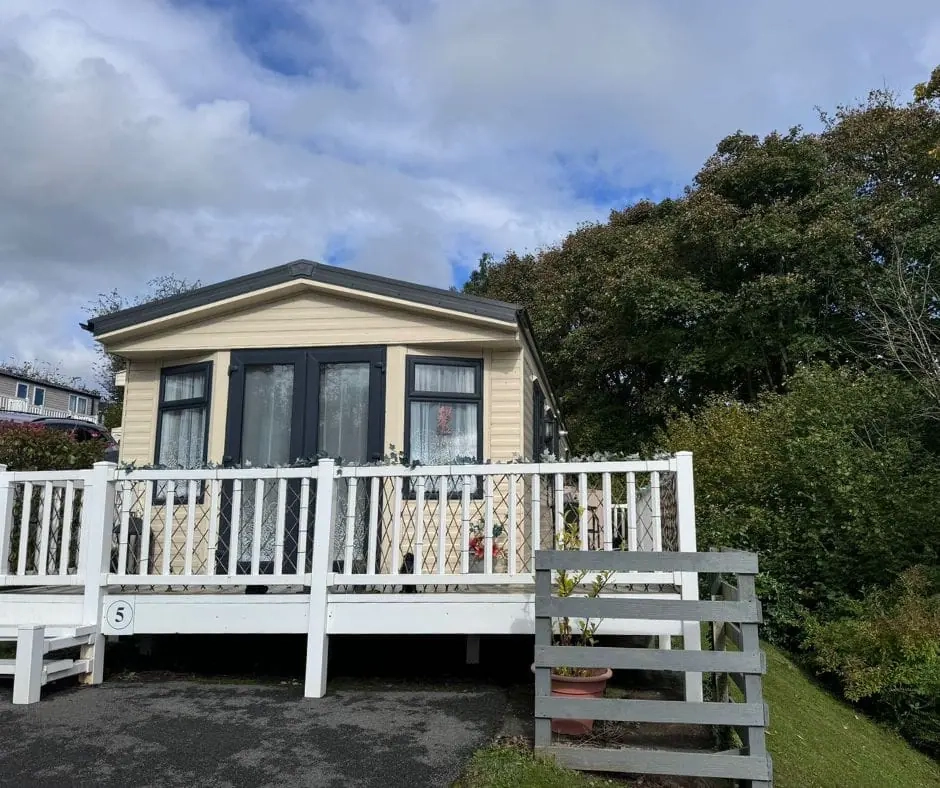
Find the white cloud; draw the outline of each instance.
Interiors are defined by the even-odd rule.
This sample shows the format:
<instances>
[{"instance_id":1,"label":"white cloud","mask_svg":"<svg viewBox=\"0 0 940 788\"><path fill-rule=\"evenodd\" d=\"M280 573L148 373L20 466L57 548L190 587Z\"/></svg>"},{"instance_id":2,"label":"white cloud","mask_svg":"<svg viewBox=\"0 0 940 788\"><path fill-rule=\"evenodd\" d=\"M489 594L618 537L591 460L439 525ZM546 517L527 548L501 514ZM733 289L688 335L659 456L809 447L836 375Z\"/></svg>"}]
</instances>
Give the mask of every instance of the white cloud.
<instances>
[{"instance_id":1,"label":"white cloud","mask_svg":"<svg viewBox=\"0 0 940 788\"><path fill-rule=\"evenodd\" d=\"M852 100L885 83L906 92L940 57L940 10L927 0L800 2L773 5L738 2L719 4L547 0L399 3L272 0L269 12L290 11L298 22L255 43L262 51L308 70L288 77L269 70L235 33L234 14L247 12L239 2L224 10L150 0L86 0L6 0L0 8L0 358L11 355L62 363L69 373L88 374L91 341L78 330L82 304L113 287L134 295L150 277L167 271L209 282L301 256L320 259L339 245L355 267L446 286L451 283L451 262L482 250L531 249L559 238L578 222L607 212L584 197L575 181L602 175L609 185L652 191L687 180L720 137L738 128L759 132L813 120L813 106Z\"/></svg>"}]
</instances>

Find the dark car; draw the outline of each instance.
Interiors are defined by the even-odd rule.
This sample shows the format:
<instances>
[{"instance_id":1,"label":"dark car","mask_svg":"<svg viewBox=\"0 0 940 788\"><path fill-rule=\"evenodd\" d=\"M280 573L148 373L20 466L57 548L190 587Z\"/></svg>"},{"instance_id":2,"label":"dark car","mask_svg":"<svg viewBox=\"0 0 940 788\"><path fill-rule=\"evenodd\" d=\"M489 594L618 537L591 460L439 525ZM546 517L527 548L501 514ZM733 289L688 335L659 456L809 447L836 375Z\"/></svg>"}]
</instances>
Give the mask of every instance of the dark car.
<instances>
[{"instance_id":1,"label":"dark car","mask_svg":"<svg viewBox=\"0 0 940 788\"><path fill-rule=\"evenodd\" d=\"M99 425L79 419L55 417L37 417L33 415L16 412L0 411L0 421L12 421L35 424L51 429L70 432L77 441L82 441L99 439L106 441L106 446L103 460L111 462L117 462L118 456L118 445L108 431Z\"/></svg>"},{"instance_id":2,"label":"dark car","mask_svg":"<svg viewBox=\"0 0 940 788\"><path fill-rule=\"evenodd\" d=\"M103 460L110 462L117 462L118 456L118 444L106 429L98 425L78 419L47 417L41 417L33 420L33 423L40 424L46 428L70 432L77 441L93 440L97 439L106 441L106 447Z\"/></svg>"}]
</instances>

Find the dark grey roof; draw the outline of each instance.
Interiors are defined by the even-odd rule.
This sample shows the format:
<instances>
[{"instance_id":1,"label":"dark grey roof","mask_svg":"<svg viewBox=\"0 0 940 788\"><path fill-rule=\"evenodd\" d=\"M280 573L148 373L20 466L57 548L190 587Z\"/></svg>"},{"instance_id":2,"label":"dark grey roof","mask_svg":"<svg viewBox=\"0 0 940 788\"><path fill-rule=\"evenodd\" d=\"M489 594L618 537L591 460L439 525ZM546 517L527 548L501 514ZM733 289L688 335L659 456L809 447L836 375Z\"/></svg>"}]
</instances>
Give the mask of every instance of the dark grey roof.
<instances>
[{"instance_id":1,"label":"dark grey roof","mask_svg":"<svg viewBox=\"0 0 940 788\"><path fill-rule=\"evenodd\" d=\"M90 319L83 327L97 336L186 310L298 279L304 279L498 320L516 323L521 309L516 305L354 271L305 260L296 261L203 287L186 293Z\"/></svg>"},{"instance_id":2,"label":"dark grey roof","mask_svg":"<svg viewBox=\"0 0 940 788\"><path fill-rule=\"evenodd\" d=\"M102 399L101 393L97 391L67 384L57 383L41 377L37 376L22 374L6 367L0 366L0 375L20 381L36 384L44 387L82 395L97 399Z\"/></svg>"}]
</instances>

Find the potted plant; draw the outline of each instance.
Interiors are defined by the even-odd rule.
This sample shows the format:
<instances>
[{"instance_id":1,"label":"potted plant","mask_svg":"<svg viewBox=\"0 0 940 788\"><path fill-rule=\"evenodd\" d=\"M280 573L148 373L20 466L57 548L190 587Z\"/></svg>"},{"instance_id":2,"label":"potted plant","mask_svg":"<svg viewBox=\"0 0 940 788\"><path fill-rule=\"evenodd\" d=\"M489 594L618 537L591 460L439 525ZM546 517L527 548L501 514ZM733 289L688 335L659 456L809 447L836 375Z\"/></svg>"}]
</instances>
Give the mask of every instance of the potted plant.
<instances>
[{"instance_id":1,"label":"potted plant","mask_svg":"<svg viewBox=\"0 0 940 788\"><path fill-rule=\"evenodd\" d=\"M482 520L470 525L470 533L468 545L470 554L469 569L471 573L483 573L485 566L485 557L486 547L485 524ZM505 551L496 541L505 531L501 524L494 522L493 527L491 552L493 559L493 573L503 573L506 556Z\"/></svg>"},{"instance_id":2,"label":"potted plant","mask_svg":"<svg viewBox=\"0 0 940 788\"><path fill-rule=\"evenodd\" d=\"M551 670L551 692L553 696L575 698L602 698L608 681L612 676L612 670L607 668L556 667ZM598 573L583 592L579 592L589 573L587 570L573 571L559 570L555 577L556 596L560 598L571 597L580 593L589 598L598 598L614 576L613 570L606 570ZM590 647L596 644L595 634L603 620L583 619L573 623L569 617L559 619L555 641L557 645ZM590 719L552 719L551 727L553 732L569 735L583 735L591 732L594 721ZM570 522L566 520L559 549L568 550L580 549L578 521Z\"/></svg>"}]
</instances>

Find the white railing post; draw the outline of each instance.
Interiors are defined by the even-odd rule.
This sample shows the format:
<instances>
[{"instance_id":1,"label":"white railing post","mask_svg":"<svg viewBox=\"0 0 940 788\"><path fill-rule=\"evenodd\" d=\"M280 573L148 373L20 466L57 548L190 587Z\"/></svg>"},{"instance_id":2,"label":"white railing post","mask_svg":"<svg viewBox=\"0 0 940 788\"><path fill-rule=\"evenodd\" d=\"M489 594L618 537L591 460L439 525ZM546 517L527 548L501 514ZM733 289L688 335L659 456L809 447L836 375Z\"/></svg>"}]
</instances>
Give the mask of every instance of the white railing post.
<instances>
[{"instance_id":1,"label":"white railing post","mask_svg":"<svg viewBox=\"0 0 940 788\"><path fill-rule=\"evenodd\" d=\"M13 704L30 704L39 702L41 692L42 682L44 647L44 627L40 625L30 625L18 626L15 666L14 671Z\"/></svg>"},{"instance_id":2,"label":"white railing post","mask_svg":"<svg viewBox=\"0 0 940 788\"><path fill-rule=\"evenodd\" d=\"M676 494L678 545L679 552L697 552L695 517L693 464L693 456L691 452L677 452L675 456L676 466ZM702 674L697 672L685 672L685 694L687 702L703 702ZM701 650L701 632L699 623L682 621L683 650ZM681 600L697 601L699 597L698 586L698 574L694 572L682 572L681 577Z\"/></svg>"},{"instance_id":3,"label":"white railing post","mask_svg":"<svg viewBox=\"0 0 940 788\"><path fill-rule=\"evenodd\" d=\"M115 463L99 462L94 464L92 472L86 478L82 503L80 546L82 558L80 566L84 581L82 624L96 626L90 644L81 647L81 658L89 660L90 672L80 676L80 682L88 684L100 684L103 679L104 649L104 637L101 633L102 599L110 564L115 498Z\"/></svg>"},{"instance_id":4,"label":"white railing post","mask_svg":"<svg viewBox=\"0 0 940 788\"><path fill-rule=\"evenodd\" d=\"M323 459L315 467L316 493L312 548L311 579L308 619L308 634L304 692L305 697L320 698L326 694L328 650L328 637L326 632L328 597L327 576L332 571L333 503L335 480L335 465L332 459Z\"/></svg>"},{"instance_id":5,"label":"white railing post","mask_svg":"<svg viewBox=\"0 0 940 788\"><path fill-rule=\"evenodd\" d=\"M8 473L6 464L0 464L0 575L6 575L9 571L10 542L13 520L14 494L12 475Z\"/></svg>"}]
</instances>

